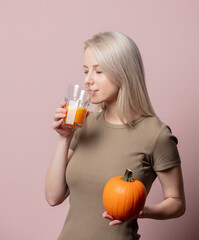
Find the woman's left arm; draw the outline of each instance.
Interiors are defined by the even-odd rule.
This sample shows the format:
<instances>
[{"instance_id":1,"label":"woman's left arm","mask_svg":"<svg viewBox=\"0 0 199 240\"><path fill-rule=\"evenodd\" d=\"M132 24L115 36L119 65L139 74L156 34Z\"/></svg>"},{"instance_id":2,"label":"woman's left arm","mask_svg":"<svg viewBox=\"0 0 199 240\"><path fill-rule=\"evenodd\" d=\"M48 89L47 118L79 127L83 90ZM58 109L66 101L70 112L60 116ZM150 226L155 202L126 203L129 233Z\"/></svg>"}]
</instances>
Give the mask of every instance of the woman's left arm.
<instances>
[{"instance_id":1,"label":"woman's left arm","mask_svg":"<svg viewBox=\"0 0 199 240\"><path fill-rule=\"evenodd\" d=\"M186 207L184 191L183 180L181 168L182 167L178 166L173 168L172 168L162 171L160 171L156 172L160 182L163 190L164 200L158 204L150 206L145 206L138 216L140 218L146 218L159 219L161 220L166 219L175 218L179 217L184 214Z\"/></svg>"}]
</instances>

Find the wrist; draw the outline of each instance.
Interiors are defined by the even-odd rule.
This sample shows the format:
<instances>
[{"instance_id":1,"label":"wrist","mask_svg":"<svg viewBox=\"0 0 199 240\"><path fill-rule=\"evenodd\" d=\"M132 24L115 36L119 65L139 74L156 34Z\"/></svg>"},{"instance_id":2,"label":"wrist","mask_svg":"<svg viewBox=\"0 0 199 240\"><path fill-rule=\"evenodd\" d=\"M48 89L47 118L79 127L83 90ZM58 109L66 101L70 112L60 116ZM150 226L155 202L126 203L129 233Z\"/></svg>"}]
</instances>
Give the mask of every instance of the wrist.
<instances>
[{"instance_id":1,"label":"wrist","mask_svg":"<svg viewBox=\"0 0 199 240\"><path fill-rule=\"evenodd\" d=\"M144 207L140 212L138 217L141 218L150 218L150 210L148 206L144 206Z\"/></svg>"},{"instance_id":2,"label":"wrist","mask_svg":"<svg viewBox=\"0 0 199 240\"><path fill-rule=\"evenodd\" d=\"M73 135L69 136L59 135L58 138L58 142L65 144L70 144L70 143L72 139Z\"/></svg>"}]
</instances>

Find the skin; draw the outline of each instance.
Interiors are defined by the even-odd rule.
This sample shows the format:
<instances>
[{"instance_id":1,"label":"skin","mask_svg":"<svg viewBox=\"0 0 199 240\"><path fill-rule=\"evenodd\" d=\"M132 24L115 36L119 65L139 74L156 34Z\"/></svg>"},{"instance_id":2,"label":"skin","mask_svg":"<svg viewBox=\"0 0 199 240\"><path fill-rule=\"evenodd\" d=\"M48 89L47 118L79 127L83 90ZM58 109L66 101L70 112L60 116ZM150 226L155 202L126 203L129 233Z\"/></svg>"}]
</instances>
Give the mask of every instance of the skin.
<instances>
[{"instance_id":1,"label":"skin","mask_svg":"<svg viewBox=\"0 0 199 240\"><path fill-rule=\"evenodd\" d=\"M65 102L61 102L59 107L56 110L52 126L59 134L58 142L55 154L52 160L47 173L46 178L45 190L46 198L50 205L53 206L57 205L63 202L69 194L69 190L65 181L65 170L70 159L73 153L73 151L69 149L70 142L75 131L64 126L63 121L66 115L66 111L64 108L66 104ZM139 212L138 218L167 219L179 217L184 214L186 205L184 191L181 167L177 166L163 171L156 172L162 187L164 200L157 204L150 206L144 206L143 210ZM105 102L107 108L105 114L105 121L115 124L122 124L117 113L116 102L119 89L117 85L110 81L103 72L96 59L94 54L90 48L85 49L84 58L85 84L91 95L91 102L94 104ZM113 226L124 222L111 217L106 211L101 216L110 220L109 225ZM133 113L132 118L135 119L140 116Z\"/></svg>"}]
</instances>

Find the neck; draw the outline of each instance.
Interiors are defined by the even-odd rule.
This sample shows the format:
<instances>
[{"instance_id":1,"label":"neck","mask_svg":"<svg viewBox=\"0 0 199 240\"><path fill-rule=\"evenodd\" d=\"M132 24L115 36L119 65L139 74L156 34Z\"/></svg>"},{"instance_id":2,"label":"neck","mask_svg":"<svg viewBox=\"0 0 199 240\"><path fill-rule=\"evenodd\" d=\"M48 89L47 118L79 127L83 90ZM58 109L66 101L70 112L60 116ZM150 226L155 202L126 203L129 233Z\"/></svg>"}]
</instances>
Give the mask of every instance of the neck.
<instances>
[{"instance_id":1,"label":"neck","mask_svg":"<svg viewBox=\"0 0 199 240\"><path fill-rule=\"evenodd\" d=\"M105 118L106 121L113 124L123 124L119 117L117 109L117 105L116 102L113 102L109 104L107 103L106 102ZM133 110L132 113L132 121L135 120L141 116L142 115L136 114Z\"/></svg>"},{"instance_id":2,"label":"neck","mask_svg":"<svg viewBox=\"0 0 199 240\"><path fill-rule=\"evenodd\" d=\"M114 103L106 104L105 116L105 120L110 123L117 124L122 124L122 123L118 115L117 106L115 101Z\"/></svg>"}]
</instances>

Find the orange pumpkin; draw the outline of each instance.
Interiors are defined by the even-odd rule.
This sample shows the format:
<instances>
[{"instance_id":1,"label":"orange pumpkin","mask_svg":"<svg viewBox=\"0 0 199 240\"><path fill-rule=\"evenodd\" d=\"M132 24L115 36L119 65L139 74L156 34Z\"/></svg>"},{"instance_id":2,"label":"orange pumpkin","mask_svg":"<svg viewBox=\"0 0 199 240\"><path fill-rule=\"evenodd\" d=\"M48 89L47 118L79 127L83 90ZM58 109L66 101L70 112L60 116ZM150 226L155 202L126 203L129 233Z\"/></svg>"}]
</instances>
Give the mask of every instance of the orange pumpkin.
<instances>
[{"instance_id":1,"label":"orange pumpkin","mask_svg":"<svg viewBox=\"0 0 199 240\"><path fill-rule=\"evenodd\" d=\"M145 187L142 182L134 178L132 178L132 171L128 169L127 169L124 176L117 176L110 179L106 184L103 191L103 201L104 207L109 215L116 219L123 220L127 220L138 216L139 212L143 209L145 203L146 197L146 191Z\"/></svg>"}]
</instances>

